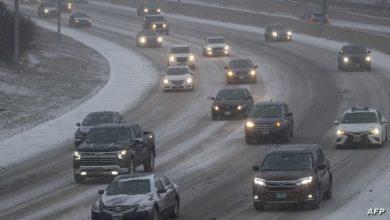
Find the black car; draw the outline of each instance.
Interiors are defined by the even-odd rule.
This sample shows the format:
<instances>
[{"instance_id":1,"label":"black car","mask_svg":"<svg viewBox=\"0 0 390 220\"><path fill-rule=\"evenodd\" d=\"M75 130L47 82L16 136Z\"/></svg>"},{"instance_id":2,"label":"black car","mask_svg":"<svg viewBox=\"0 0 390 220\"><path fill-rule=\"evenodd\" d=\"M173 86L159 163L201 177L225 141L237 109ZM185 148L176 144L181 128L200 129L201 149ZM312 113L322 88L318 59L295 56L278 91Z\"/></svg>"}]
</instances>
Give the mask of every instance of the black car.
<instances>
[{"instance_id":1,"label":"black car","mask_svg":"<svg viewBox=\"0 0 390 220\"><path fill-rule=\"evenodd\" d=\"M168 23L164 16L160 15L146 15L145 18L143 26L144 31L145 30L152 30L157 32L161 34L164 34L169 35L169 28Z\"/></svg>"},{"instance_id":2,"label":"black car","mask_svg":"<svg viewBox=\"0 0 390 220\"><path fill-rule=\"evenodd\" d=\"M90 113L83 119L82 123L75 123L78 127L75 134L75 146L77 146L81 144L85 139L85 138L92 127L95 126L102 124L111 123L126 123L126 121L123 117L119 112L111 111L104 111L100 112L94 112Z\"/></svg>"},{"instance_id":3,"label":"black car","mask_svg":"<svg viewBox=\"0 0 390 220\"><path fill-rule=\"evenodd\" d=\"M242 117L247 117L252 110L254 102L252 96L249 91L245 88L239 88L235 89L223 89L218 92L216 97L211 97L212 102L211 110L212 120L216 120L220 117L224 117L224 118L237 116Z\"/></svg>"},{"instance_id":4,"label":"black car","mask_svg":"<svg viewBox=\"0 0 390 220\"><path fill-rule=\"evenodd\" d=\"M288 106L286 103L278 102L269 101L265 102L257 103L250 114L245 126L245 140L247 144L251 144L258 140L269 139L281 139L285 142L288 142L293 136L293 115L290 111Z\"/></svg>"},{"instance_id":5,"label":"black car","mask_svg":"<svg viewBox=\"0 0 390 220\"><path fill-rule=\"evenodd\" d=\"M248 59L234 59L229 62L228 66L225 67L225 76L227 84L230 84L234 82L244 82L257 83L257 74L256 69L259 67L256 65L254 65L252 61Z\"/></svg>"},{"instance_id":6,"label":"black car","mask_svg":"<svg viewBox=\"0 0 390 220\"><path fill-rule=\"evenodd\" d=\"M329 159L325 159L325 154L320 145L316 144L312 145L285 145L276 147L267 154L262 162L261 166L254 166L253 170L258 172L254 178L252 183L253 189L253 205L256 210L264 210L266 204L278 204L282 203L291 204L297 204L301 209L308 205L312 208L320 208L321 199L328 200L332 199L332 173Z\"/></svg>"},{"instance_id":7,"label":"black car","mask_svg":"<svg viewBox=\"0 0 390 220\"><path fill-rule=\"evenodd\" d=\"M365 46L361 45L346 45L345 47L344 45L338 55L338 69L342 71L351 70L355 69L358 70L365 70L370 71L371 69L371 51L366 48Z\"/></svg>"},{"instance_id":8,"label":"black car","mask_svg":"<svg viewBox=\"0 0 390 220\"><path fill-rule=\"evenodd\" d=\"M75 13L71 15L69 19L69 26L74 27L92 27L92 19L87 15L83 13Z\"/></svg>"},{"instance_id":9,"label":"black car","mask_svg":"<svg viewBox=\"0 0 390 220\"><path fill-rule=\"evenodd\" d=\"M167 217L174 218L179 217L180 198L178 186L166 177L166 176L158 174L129 174L119 176L104 190L99 190L100 197L93 205L91 209L91 219L94 220L110 219L114 220L118 219L127 219L148 220L163 219Z\"/></svg>"},{"instance_id":10,"label":"black car","mask_svg":"<svg viewBox=\"0 0 390 220\"><path fill-rule=\"evenodd\" d=\"M58 13L57 6L55 3L51 3L45 2L43 3L41 3L38 8L38 17L41 18L54 18L58 17Z\"/></svg>"},{"instance_id":11,"label":"black car","mask_svg":"<svg viewBox=\"0 0 390 220\"><path fill-rule=\"evenodd\" d=\"M162 46L163 38L159 34L152 30L143 30L138 33L136 37L136 43L137 47L160 47Z\"/></svg>"},{"instance_id":12,"label":"black car","mask_svg":"<svg viewBox=\"0 0 390 220\"><path fill-rule=\"evenodd\" d=\"M72 11L73 5L71 0L59 0L60 2L60 8L61 12L71 13L70 12ZM57 5L58 0L45 0L42 2L55 4Z\"/></svg>"},{"instance_id":13,"label":"black car","mask_svg":"<svg viewBox=\"0 0 390 220\"><path fill-rule=\"evenodd\" d=\"M129 173L134 173L137 167L143 165L143 167L145 172L150 172L154 170L155 147L154 132L144 132L138 124L130 124L118 123L116 124L103 124L93 127L89 132L84 142L75 149L73 160L74 174L74 178L77 183L81 183L85 181L87 177L112 176Z\"/></svg>"},{"instance_id":14,"label":"black car","mask_svg":"<svg viewBox=\"0 0 390 220\"><path fill-rule=\"evenodd\" d=\"M264 34L265 40L266 41L292 41L292 30L285 25L276 24L278 25L272 25L267 27Z\"/></svg>"},{"instance_id":15,"label":"black car","mask_svg":"<svg viewBox=\"0 0 390 220\"><path fill-rule=\"evenodd\" d=\"M161 10L157 5L150 3L151 4L142 5L137 8L137 14L138 16L147 15L158 14L156 15L160 14Z\"/></svg>"}]
</instances>

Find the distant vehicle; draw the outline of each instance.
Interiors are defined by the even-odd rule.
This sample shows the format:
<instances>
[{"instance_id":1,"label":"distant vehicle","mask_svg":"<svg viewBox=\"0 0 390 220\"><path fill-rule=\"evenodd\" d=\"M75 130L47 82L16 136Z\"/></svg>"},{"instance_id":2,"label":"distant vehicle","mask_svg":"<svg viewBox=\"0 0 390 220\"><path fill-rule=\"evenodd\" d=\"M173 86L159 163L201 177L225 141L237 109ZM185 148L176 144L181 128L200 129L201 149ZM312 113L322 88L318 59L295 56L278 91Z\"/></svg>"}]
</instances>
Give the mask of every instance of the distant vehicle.
<instances>
[{"instance_id":1,"label":"distant vehicle","mask_svg":"<svg viewBox=\"0 0 390 220\"><path fill-rule=\"evenodd\" d=\"M325 153L320 145L316 144L312 145L305 145L285 145L279 146L270 151L265 157L261 165L252 167L254 171L258 171L252 183L253 191L253 204L255 209L260 211L264 209L267 204L295 203L301 208L308 206L315 209L320 207L321 200L330 200L332 197L332 184L333 186L331 166L329 160L325 157Z\"/></svg>"},{"instance_id":2,"label":"distant vehicle","mask_svg":"<svg viewBox=\"0 0 390 220\"><path fill-rule=\"evenodd\" d=\"M137 47L161 47L163 42L163 37L159 35L159 34L152 30L142 30L137 34L136 41L137 41L136 43Z\"/></svg>"},{"instance_id":3,"label":"distant vehicle","mask_svg":"<svg viewBox=\"0 0 390 220\"><path fill-rule=\"evenodd\" d=\"M161 9L156 5L151 3L148 4L139 6L137 9L137 15L139 16L150 15L157 14L157 15L161 13Z\"/></svg>"},{"instance_id":4,"label":"distant vehicle","mask_svg":"<svg viewBox=\"0 0 390 220\"><path fill-rule=\"evenodd\" d=\"M255 104L254 108L250 114L245 126L245 139L247 144L251 144L259 140L270 139L280 139L287 143L293 136L293 127L294 123L293 118L293 114L286 103L280 102L266 101L268 102L262 102Z\"/></svg>"},{"instance_id":5,"label":"distant vehicle","mask_svg":"<svg viewBox=\"0 0 390 220\"><path fill-rule=\"evenodd\" d=\"M194 81L192 73L189 66L187 65L178 65L180 66L176 66L168 67L165 74L163 76L163 91L178 90L193 90L194 88Z\"/></svg>"},{"instance_id":6,"label":"distant vehicle","mask_svg":"<svg viewBox=\"0 0 390 220\"><path fill-rule=\"evenodd\" d=\"M225 38L223 37L208 37L204 39L203 48L203 55L206 56L230 56L230 43L225 41Z\"/></svg>"},{"instance_id":7,"label":"distant vehicle","mask_svg":"<svg viewBox=\"0 0 390 220\"><path fill-rule=\"evenodd\" d=\"M252 110L254 102L252 96L249 91L245 88L230 88L228 89L223 89L218 92L215 98L211 97L212 102L211 110L212 120L216 120L221 117L225 118L229 118L237 116L246 118Z\"/></svg>"},{"instance_id":8,"label":"distant vehicle","mask_svg":"<svg viewBox=\"0 0 390 220\"><path fill-rule=\"evenodd\" d=\"M355 107L351 109L344 112L342 116L340 121L333 122L337 125L336 138L336 147L341 148L345 146L363 145L364 146L377 146L381 147L387 140L388 126L387 121L377 109L371 109L367 107Z\"/></svg>"},{"instance_id":9,"label":"distant vehicle","mask_svg":"<svg viewBox=\"0 0 390 220\"><path fill-rule=\"evenodd\" d=\"M359 45L346 45L345 47L344 45L338 55L338 69L342 71L351 70L365 70L370 71L371 69L371 64L372 60L371 55L371 51L366 48L365 46Z\"/></svg>"},{"instance_id":10,"label":"distant vehicle","mask_svg":"<svg viewBox=\"0 0 390 220\"><path fill-rule=\"evenodd\" d=\"M265 40L266 41L292 41L292 32L290 28L289 28L285 25L275 24L277 25L272 25L267 27L264 34Z\"/></svg>"},{"instance_id":11,"label":"distant vehicle","mask_svg":"<svg viewBox=\"0 0 390 220\"><path fill-rule=\"evenodd\" d=\"M147 172L151 172L154 170L155 144L154 134L151 132L144 132L138 124L118 124L102 124L91 128L84 142L75 149L73 160L74 178L76 183L83 183L88 177L111 176L116 176L120 174L134 173L137 167L143 165L144 171Z\"/></svg>"},{"instance_id":12,"label":"distant vehicle","mask_svg":"<svg viewBox=\"0 0 390 220\"><path fill-rule=\"evenodd\" d=\"M330 19L327 14L321 13L311 13L307 14L300 16L300 19L305 21L309 23L315 23L326 24L330 24Z\"/></svg>"},{"instance_id":13,"label":"distant vehicle","mask_svg":"<svg viewBox=\"0 0 390 220\"><path fill-rule=\"evenodd\" d=\"M167 66L182 65L188 65L191 69L195 69L195 56L191 51L190 47L187 45L184 44L180 45L175 45L169 50L167 55L168 59Z\"/></svg>"},{"instance_id":14,"label":"distant vehicle","mask_svg":"<svg viewBox=\"0 0 390 220\"><path fill-rule=\"evenodd\" d=\"M111 111L102 111L100 112L94 112L90 113L83 119L82 123L75 123L78 127L75 134L75 145L76 147L82 143L85 139L91 128L98 125L102 124L111 123L126 123L126 121L123 117L119 112Z\"/></svg>"},{"instance_id":15,"label":"distant vehicle","mask_svg":"<svg viewBox=\"0 0 390 220\"><path fill-rule=\"evenodd\" d=\"M53 3L41 3L38 8L38 17L41 18L54 18L58 17L58 14L57 5Z\"/></svg>"},{"instance_id":16,"label":"distant vehicle","mask_svg":"<svg viewBox=\"0 0 390 220\"><path fill-rule=\"evenodd\" d=\"M256 70L258 66L253 64L253 62L249 59L234 59L229 62L228 66L225 67L225 76L227 84L230 84L234 82L244 82L257 83L257 74Z\"/></svg>"},{"instance_id":17,"label":"distant vehicle","mask_svg":"<svg viewBox=\"0 0 390 220\"><path fill-rule=\"evenodd\" d=\"M99 190L100 197L93 205L91 209L91 220L114 219L131 219L146 220L165 219L166 217L175 218L179 217L180 198L178 186L164 175L154 174L127 174L116 177L114 181L104 190Z\"/></svg>"},{"instance_id":18,"label":"distant vehicle","mask_svg":"<svg viewBox=\"0 0 390 220\"><path fill-rule=\"evenodd\" d=\"M71 15L69 19L69 26L74 27L92 27L92 19L87 15L83 13L75 13Z\"/></svg>"},{"instance_id":19,"label":"distant vehicle","mask_svg":"<svg viewBox=\"0 0 390 220\"><path fill-rule=\"evenodd\" d=\"M146 15L145 18L143 26L144 31L145 30L153 30L161 34L164 34L169 35L169 26L167 21L164 16L160 15Z\"/></svg>"},{"instance_id":20,"label":"distant vehicle","mask_svg":"<svg viewBox=\"0 0 390 220\"><path fill-rule=\"evenodd\" d=\"M60 8L61 12L71 13L70 12L72 11L73 5L72 1L71 0L59 0L61 2L60 3ZM52 3L57 5L57 2L58 0L47 0L43 0L43 2Z\"/></svg>"}]
</instances>

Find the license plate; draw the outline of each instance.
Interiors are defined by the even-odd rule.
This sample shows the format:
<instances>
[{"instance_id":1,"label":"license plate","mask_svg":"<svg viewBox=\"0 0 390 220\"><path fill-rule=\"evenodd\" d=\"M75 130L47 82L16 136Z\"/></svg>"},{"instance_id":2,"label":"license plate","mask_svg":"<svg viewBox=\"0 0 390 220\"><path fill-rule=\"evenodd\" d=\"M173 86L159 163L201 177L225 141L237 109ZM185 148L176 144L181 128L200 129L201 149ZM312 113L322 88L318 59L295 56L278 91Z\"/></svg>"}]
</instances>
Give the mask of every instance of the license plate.
<instances>
[{"instance_id":1,"label":"license plate","mask_svg":"<svg viewBox=\"0 0 390 220\"><path fill-rule=\"evenodd\" d=\"M247 77L243 76L239 76L240 81L241 80L243 80Z\"/></svg>"},{"instance_id":2,"label":"license plate","mask_svg":"<svg viewBox=\"0 0 390 220\"><path fill-rule=\"evenodd\" d=\"M360 67L362 65L358 64L355 64L355 67Z\"/></svg>"},{"instance_id":3,"label":"license plate","mask_svg":"<svg viewBox=\"0 0 390 220\"><path fill-rule=\"evenodd\" d=\"M361 142L361 137L354 137L353 140L353 142Z\"/></svg>"},{"instance_id":4,"label":"license plate","mask_svg":"<svg viewBox=\"0 0 390 220\"><path fill-rule=\"evenodd\" d=\"M277 192L275 193L276 199L286 199L287 197L287 193L285 192Z\"/></svg>"},{"instance_id":5,"label":"license plate","mask_svg":"<svg viewBox=\"0 0 390 220\"><path fill-rule=\"evenodd\" d=\"M261 134L264 135L269 135L270 132L268 131L261 131Z\"/></svg>"},{"instance_id":6,"label":"license plate","mask_svg":"<svg viewBox=\"0 0 390 220\"><path fill-rule=\"evenodd\" d=\"M231 112L229 111L227 111L223 113L227 116L230 116L231 114Z\"/></svg>"}]
</instances>

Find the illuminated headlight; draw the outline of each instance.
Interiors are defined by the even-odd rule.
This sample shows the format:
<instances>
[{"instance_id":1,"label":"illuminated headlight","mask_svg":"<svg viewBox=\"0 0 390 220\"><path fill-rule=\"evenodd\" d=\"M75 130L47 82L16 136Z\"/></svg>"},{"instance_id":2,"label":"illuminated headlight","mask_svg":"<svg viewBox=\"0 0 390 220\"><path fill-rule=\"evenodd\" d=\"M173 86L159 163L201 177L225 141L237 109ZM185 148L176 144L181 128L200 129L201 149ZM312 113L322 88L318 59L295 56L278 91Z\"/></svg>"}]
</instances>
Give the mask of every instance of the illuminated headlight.
<instances>
[{"instance_id":1,"label":"illuminated headlight","mask_svg":"<svg viewBox=\"0 0 390 220\"><path fill-rule=\"evenodd\" d=\"M162 37L158 37L157 40L158 42L162 42L163 40L163 38Z\"/></svg>"},{"instance_id":2,"label":"illuminated headlight","mask_svg":"<svg viewBox=\"0 0 390 220\"><path fill-rule=\"evenodd\" d=\"M313 179L313 177L312 176L308 177L302 178L298 180L298 185L306 185L311 183Z\"/></svg>"},{"instance_id":3,"label":"illuminated headlight","mask_svg":"<svg viewBox=\"0 0 390 220\"><path fill-rule=\"evenodd\" d=\"M127 154L127 151L125 150L121 150L123 151L119 152L118 157L119 159L123 159L126 154Z\"/></svg>"},{"instance_id":4,"label":"illuminated headlight","mask_svg":"<svg viewBox=\"0 0 390 220\"><path fill-rule=\"evenodd\" d=\"M272 36L275 37L277 37L278 33L277 35L277 32L272 32Z\"/></svg>"},{"instance_id":5,"label":"illuminated headlight","mask_svg":"<svg viewBox=\"0 0 390 220\"><path fill-rule=\"evenodd\" d=\"M49 10L48 9L44 9L44 13L49 13Z\"/></svg>"},{"instance_id":6,"label":"illuminated headlight","mask_svg":"<svg viewBox=\"0 0 390 220\"><path fill-rule=\"evenodd\" d=\"M144 10L145 14L146 13L149 11L146 7Z\"/></svg>"},{"instance_id":7,"label":"illuminated headlight","mask_svg":"<svg viewBox=\"0 0 390 220\"><path fill-rule=\"evenodd\" d=\"M336 134L339 136L344 135L344 131L339 129L339 130L336 131Z\"/></svg>"},{"instance_id":8,"label":"illuminated headlight","mask_svg":"<svg viewBox=\"0 0 390 220\"><path fill-rule=\"evenodd\" d=\"M250 73L253 77L254 76L256 75L256 71L255 70L251 70Z\"/></svg>"},{"instance_id":9,"label":"illuminated headlight","mask_svg":"<svg viewBox=\"0 0 390 220\"><path fill-rule=\"evenodd\" d=\"M275 123L276 128L277 127L280 127L281 125L281 121L280 123L279 121Z\"/></svg>"},{"instance_id":10,"label":"illuminated headlight","mask_svg":"<svg viewBox=\"0 0 390 220\"><path fill-rule=\"evenodd\" d=\"M364 59L368 62L372 61L371 60L371 57L369 56L368 56Z\"/></svg>"},{"instance_id":11,"label":"illuminated headlight","mask_svg":"<svg viewBox=\"0 0 390 220\"><path fill-rule=\"evenodd\" d=\"M152 27L154 29L156 29L156 24L153 24Z\"/></svg>"},{"instance_id":12,"label":"illuminated headlight","mask_svg":"<svg viewBox=\"0 0 390 220\"><path fill-rule=\"evenodd\" d=\"M225 50L229 50L229 46L225 46L224 48Z\"/></svg>"},{"instance_id":13,"label":"illuminated headlight","mask_svg":"<svg viewBox=\"0 0 390 220\"><path fill-rule=\"evenodd\" d=\"M159 8L158 7L157 12L161 12L161 9Z\"/></svg>"},{"instance_id":14,"label":"illuminated headlight","mask_svg":"<svg viewBox=\"0 0 390 220\"><path fill-rule=\"evenodd\" d=\"M140 37L139 40L140 43L144 44L146 42L146 38L144 37Z\"/></svg>"},{"instance_id":15,"label":"illuminated headlight","mask_svg":"<svg viewBox=\"0 0 390 220\"><path fill-rule=\"evenodd\" d=\"M76 152L75 150L74 155L75 160L80 160L81 159L81 155L77 150Z\"/></svg>"},{"instance_id":16,"label":"illuminated headlight","mask_svg":"<svg viewBox=\"0 0 390 220\"><path fill-rule=\"evenodd\" d=\"M88 174L84 171L83 171L81 172L80 173L81 176L86 176Z\"/></svg>"},{"instance_id":17,"label":"illuminated headlight","mask_svg":"<svg viewBox=\"0 0 390 220\"><path fill-rule=\"evenodd\" d=\"M194 55L190 55L189 58L190 61L194 61L195 58Z\"/></svg>"},{"instance_id":18,"label":"illuminated headlight","mask_svg":"<svg viewBox=\"0 0 390 220\"><path fill-rule=\"evenodd\" d=\"M189 84L193 83L192 82L192 78L189 78L185 81Z\"/></svg>"},{"instance_id":19,"label":"illuminated headlight","mask_svg":"<svg viewBox=\"0 0 390 220\"><path fill-rule=\"evenodd\" d=\"M256 125L251 121L247 121L246 123L246 127L251 128L252 128Z\"/></svg>"},{"instance_id":20,"label":"illuminated headlight","mask_svg":"<svg viewBox=\"0 0 390 220\"><path fill-rule=\"evenodd\" d=\"M243 107L240 105L238 105L237 108L237 110L241 110Z\"/></svg>"},{"instance_id":21,"label":"illuminated headlight","mask_svg":"<svg viewBox=\"0 0 390 220\"><path fill-rule=\"evenodd\" d=\"M218 106L214 106L214 110L219 111L219 107Z\"/></svg>"},{"instance_id":22,"label":"illuminated headlight","mask_svg":"<svg viewBox=\"0 0 390 220\"><path fill-rule=\"evenodd\" d=\"M89 23L93 23L92 22L91 18L90 20L88 20Z\"/></svg>"},{"instance_id":23,"label":"illuminated headlight","mask_svg":"<svg viewBox=\"0 0 390 220\"><path fill-rule=\"evenodd\" d=\"M167 79L165 79L163 80L164 84L168 84L169 82L169 80Z\"/></svg>"},{"instance_id":24,"label":"illuminated headlight","mask_svg":"<svg viewBox=\"0 0 390 220\"><path fill-rule=\"evenodd\" d=\"M287 33L288 36L291 36L292 34L291 30L290 32L289 30Z\"/></svg>"},{"instance_id":25,"label":"illuminated headlight","mask_svg":"<svg viewBox=\"0 0 390 220\"><path fill-rule=\"evenodd\" d=\"M75 20L76 23L80 22L78 21L80 20Z\"/></svg>"},{"instance_id":26,"label":"illuminated headlight","mask_svg":"<svg viewBox=\"0 0 390 220\"><path fill-rule=\"evenodd\" d=\"M162 25L165 29L167 25L165 23Z\"/></svg>"},{"instance_id":27,"label":"illuminated headlight","mask_svg":"<svg viewBox=\"0 0 390 220\"><path fill-rule=\"evenodd\" d=\"M170 56L169 59L170 62L174 62L175 58L174 56Z\"/></svg>"},{"instance_id":28,"label":"illuminated headlight","mask_svg":"<svg viewBox=\"0 0 390 220\"><path fill-rule=\"evenodd\" d=\"M265 185L265 180L260 178L255 178L254 181L255 184L261 186L265 186L266 184Z\"/></svg>"},{"instance_id":29,"label":"illuminated headlight","mask_svg":"<svg viewBox=\"0 0 390 220\"><path fill-rule=\"evenodd\" d=\"M234 73L232 71L228 71L228 76L233 76Z\"/></svg>"},{"instance_id":30,"label":"illuminated headlight","mask_svg":"<svg viewBox=\"0 0 390 220\"><path fill-rule=\"evenodd\" d=\"M213 49L211 47L207 47L207 51L211 51Z\"/></svg>"},{"instance_id":31,"label":"illuminated headlight","mask_svg":"<svg viewBox=\"0 0 390 220\"><path fill-rule=\"evenodd\" d=\"M95 202L92 207L92 211L96 212L100 212L99 201L99 200Z\"/></svg>"},{"instance_id":32,"label":"illuminated headlight","mask_svg":"<svg viewBox=\"0 0 390 220\"><path fill-rule=\"evenodd\" d=\"M375 128L371 130L371 133L375 135L378 135L379 133L379 129L377 128Z\"/></svg>"},{"instance_id":33,"label":"illuminated headlight","mask_svg":"<svg viewBox=\"0 0 390 220\"><path fill-rule=\"evenodd\" d=\"M72 4L70 3L69 2L67 6L69 10L70 9L72 8Z\"/></svg>"},{"instance_id":34,"label":"illuminated headlight","mask_svg":"<svg viewBox=\"0 0 390 220\"><path fill-rule=\"evenodd\" d=\"M344 63L348 63L349 62L349 58L348 57L344 57L343 60Z\"/></svg>"},{"instance_id":35,"label":"illuminated headlight","mask_svg":"<svg viewBox=\"0 0 390 220\"><path fill-rule=\"evenodd\" d=\"M118 175L118 171L111 171L111 174L114 175Z\"/></svg>"}]
</instances>

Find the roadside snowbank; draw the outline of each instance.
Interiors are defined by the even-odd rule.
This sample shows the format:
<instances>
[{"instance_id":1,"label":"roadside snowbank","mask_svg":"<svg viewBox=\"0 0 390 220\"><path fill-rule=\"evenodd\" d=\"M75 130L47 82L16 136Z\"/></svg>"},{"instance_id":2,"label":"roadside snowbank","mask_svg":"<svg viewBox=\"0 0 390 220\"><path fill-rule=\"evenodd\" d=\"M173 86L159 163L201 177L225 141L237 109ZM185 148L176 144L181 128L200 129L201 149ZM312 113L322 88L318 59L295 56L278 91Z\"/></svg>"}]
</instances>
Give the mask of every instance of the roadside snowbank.
<instances>
[{"instance_id":1,"label":"roadside snowbank","mask_svg":"<svg viewBox=\"0 0 390 220\"><path fill-rule=\"evenodd\" d=\"M0 167L4 168L13 164L18 163L55 148L60 147L65 143L72 143L75 129L75 123L80 121L88 113L92 111L107 110L113 110L123 112L135 106L138 102L155 84L157 80L156 76L157 72L149 61L138 56L130 50L109 41L75 30L62 26L62 33L88 46L93 48L103 55L108 61L110 65L110 78L106 85L94 96L73 110L57 118L37 126L30 130L0 142L0 153L2 156L0 159ZM56 31L56 25L37 19L32 19L39 25L52 31Z\"/></svg>"}]
</instances>

